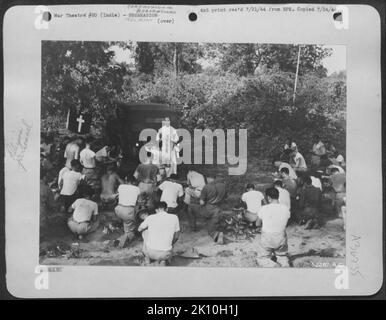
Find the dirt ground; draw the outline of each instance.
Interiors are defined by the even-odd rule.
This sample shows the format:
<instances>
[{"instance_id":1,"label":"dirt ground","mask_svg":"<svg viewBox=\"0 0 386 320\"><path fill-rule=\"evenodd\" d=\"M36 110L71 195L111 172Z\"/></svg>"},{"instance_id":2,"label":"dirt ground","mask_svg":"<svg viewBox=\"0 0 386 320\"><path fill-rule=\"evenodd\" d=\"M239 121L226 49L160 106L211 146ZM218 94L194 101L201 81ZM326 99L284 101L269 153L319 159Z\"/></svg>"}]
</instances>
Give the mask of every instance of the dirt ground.
<instances>
[{"instance_id":1,"label":"dirt ground","mask_svg":"<svg viewBox=\"0 0 386 320\"><path fill-rule=\"evenodd\" d=\"M122 228L107 234L103 232L103 225L116 224L116 219L113 210L100 212L103 223L96 232L87 236L85 240L77 241L69 231L64 222L66 218L62 216L63 223L56 223L41 240L40 249L40 263L44 265L119 265L136 266L145 264L142 252L142 240L139 234L125 249L116 248L116 240L122 232ZM263 267L262 263L257 259L260 234L255 235L251 239L237 240L221 245L216 245L208 235L203 220L198 220L198 232L193 232L189 229L186 213L180 213L181 235L174 248L174 254L170 266L208 267ZM345 262L345 233L343 229L343 220L339 218L329 218L320 229L306 230L301 226L291 223L287 228L290 266L300 268L334 268L337 264ZM258 190L263 191L273 180L270 167L265 163L248 167L247 175L239 176L228 176L225 171L218 170L226 181L229 188L229 194L225 204L225 208L232 208L244 189L246 183L254 182ZM273 262L269 266L275 267L279 266Z\"/></svg>"},{"instance_id":2,"label":"dirt ground","mask_svg":"<svg viewBox=\"0 0 386 320\"><path fill-rule=\"evenodd\" d=\"M85 241L77 241L66 228L57 228L55 234L42 241L40 263L46 265L143 265L144 261L141 250L142 246L142 241L139 235L128 247L121 249L115 247L114 241L122 232L116 231L110 234L104 234L102 225L95 233L89 235ZM259 260L257 258L260 235L256 234L254 239L234 241L223 245L216 245L207 234L203 221L199 221L199 231L191 233L186 219L181 218L181 235L173 250L175 254L170 266L211 267L260 267ZM290 265L294 267L321 268L332 268L337 264L345 262L345 235L343 231L341 219L334 219L327 222L322 228L313 230L304 230L304 226L290 225L287 229L290 261ZM111 212L101 212L104 216L109 217L108 221L114 221ZM49 255L51 251L56 251L53 257ZM184 257L193 255L197 257Z\"/></svg>"}]
</instances>

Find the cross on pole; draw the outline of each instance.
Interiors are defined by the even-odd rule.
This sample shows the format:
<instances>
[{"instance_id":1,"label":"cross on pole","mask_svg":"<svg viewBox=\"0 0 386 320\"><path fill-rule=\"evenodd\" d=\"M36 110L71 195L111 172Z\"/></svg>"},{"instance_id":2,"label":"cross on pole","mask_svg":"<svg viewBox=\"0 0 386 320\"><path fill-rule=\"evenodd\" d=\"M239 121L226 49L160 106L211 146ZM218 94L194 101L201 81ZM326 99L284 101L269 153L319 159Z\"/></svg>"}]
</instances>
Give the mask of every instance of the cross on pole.
<instances>
[{"instance_id":1,"label":"cross on pole","mask_svg":"<svg viewBox=\"0 0 386 320\"><path fill-rule=\"evenodd\" d=\"M80 134L82 125L85 121L84 119L83 121L83 117L84 116L80 115L79 118L76 119L79 124L78 125L78 131Z\"/></svg>"}]
</instances>

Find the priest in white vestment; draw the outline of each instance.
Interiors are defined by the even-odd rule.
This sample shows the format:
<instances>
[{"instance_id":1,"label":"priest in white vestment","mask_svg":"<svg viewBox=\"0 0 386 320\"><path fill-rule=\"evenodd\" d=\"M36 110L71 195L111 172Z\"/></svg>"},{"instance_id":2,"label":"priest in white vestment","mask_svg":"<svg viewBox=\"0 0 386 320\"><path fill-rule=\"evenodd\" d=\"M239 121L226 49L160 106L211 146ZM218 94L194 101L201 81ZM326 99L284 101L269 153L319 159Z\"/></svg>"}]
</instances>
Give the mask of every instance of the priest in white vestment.
<instances>
[{"instance_id":1,"label":"priest in white vestment","mask_svg":"<svg viewBox=\"0 0 386 320\"><path fill-rule=\"evenodd\" d=\"M172 174L177 174L177 163L178 153L179 149L177 145L179 138L178 133L177 135L177 130L170 125L170 119L165 117L165 121L162 122L162 127L158 131L156 138L156 141L162 141L161 156L160 163L166 167L166 174L168 178Z\"/></svg>"}]
</instances>

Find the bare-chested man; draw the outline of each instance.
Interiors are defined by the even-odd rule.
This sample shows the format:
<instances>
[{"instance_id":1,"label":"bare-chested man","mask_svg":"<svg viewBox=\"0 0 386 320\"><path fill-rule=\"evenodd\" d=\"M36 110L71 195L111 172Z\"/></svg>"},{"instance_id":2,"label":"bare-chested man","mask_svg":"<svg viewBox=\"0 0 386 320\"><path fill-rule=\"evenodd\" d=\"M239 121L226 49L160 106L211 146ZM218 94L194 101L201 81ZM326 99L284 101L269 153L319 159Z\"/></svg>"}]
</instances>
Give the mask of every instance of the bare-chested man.
<instances>
[{"instance_id":1,"label":"bare-chested man","mask_svg":"<svg viewBox=\"0 0 386 320\"><path fill-rule=\"evenodd\" d=\"M115 168L115 167L111 165L107 167L106 173L102 176L101 181L102 191L100 196L102 203L102 205L113 203L116 201L118 194L117 189L120 184L124 183L124 180L120 178L118 174L116 173Z\"/></svg>"},{"instance_id":2,"label":"bare-chested man","mask_svg":"<svg viewBox=\"0 0 386 320\"><path fill-rule=\"evenodd\" d=\"M138 186L140 189L141 193L147 193L148 195L152 195L154 191L155 187L156 184L159 179L159 168L155 165L153 163L153 158L148 158L145 163L143 163L139 164L135 171L133 175L134 177L138 182Z\"/></svg>"},{"instance_id":3,"label":"bare-chested man","mask_svg":"<svg viewBox=\"0 0 386 320\"><path fill-rule=\"evenodd\" d=\"M71 169L71 161L75 159L78 160L79 158L80 148L81 144L82 146L83 140L81 137L77 137L79 138L76 138L67 144L65 149L64 156L65 160L66 158L66 162L65 166L70 169Z\"/></svg>"}]
</instances>

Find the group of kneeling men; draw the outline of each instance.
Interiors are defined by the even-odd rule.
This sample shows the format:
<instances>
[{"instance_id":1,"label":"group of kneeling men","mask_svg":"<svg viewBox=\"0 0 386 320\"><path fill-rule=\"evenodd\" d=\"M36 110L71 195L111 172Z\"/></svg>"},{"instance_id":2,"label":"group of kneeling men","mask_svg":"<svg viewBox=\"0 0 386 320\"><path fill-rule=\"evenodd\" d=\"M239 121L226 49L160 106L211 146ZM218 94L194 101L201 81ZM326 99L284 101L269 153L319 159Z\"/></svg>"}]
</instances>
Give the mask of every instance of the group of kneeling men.
<instances>
[{"instance_id":1,"label":"group of kneeling men","mask_svg":"<svg viewBox=\"0 0 386 320\"><path fill-rule=\"evenodd\" d=\"M187 172L186 181L178 181L178 176L174 174L167 178L161 178L159 169L149 157L148 162L138 165L133 175L122 179L117 173L114 165L107 165L107 169L100 179L100 189L97 193L103 207L113 204L115 214L123 223L124 233L119 239L119 246L123 247L134 239L137 232L141 233L144 240L143 249L146 259L158 261L164 264L172 257L172 249L180 234L179 212L188 213L189 223L193 231L197 230L197 216L203 217L209 234L216 243L224 244L224 233L221 226L222 218L222 205L227 195L226 184L212 175L205 176L194 170ZM253 184L248 184L240 199L245 209L243 216L250 223L261 230L260 253L262 257L276 257L279 264L286 265L288 247L287 242L286 227L290 218L301 224L305 224L307 229L318 227L321 223L321 211L324 191L335 191L333 200L339 209L343 207L345 192L345 174L337 166L329 169L330 176L321 180L304 172L295 172L291 166L285 163L278 163L278 176L272 187L266 189L264 196ZM72 211L72 215L68 220L68 227L81 240L84 235L96 230L99 226L98 209L95 186L97 178L95 172L95 154L87 144L80 154L79 160L66 154L66 166L59 172L58 185L66 213ZM79 191L79 186L84 179L88 182Z\"/></svg>"}]
</instances>

